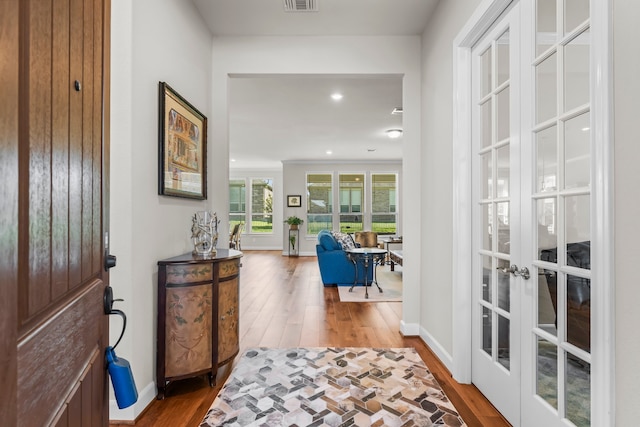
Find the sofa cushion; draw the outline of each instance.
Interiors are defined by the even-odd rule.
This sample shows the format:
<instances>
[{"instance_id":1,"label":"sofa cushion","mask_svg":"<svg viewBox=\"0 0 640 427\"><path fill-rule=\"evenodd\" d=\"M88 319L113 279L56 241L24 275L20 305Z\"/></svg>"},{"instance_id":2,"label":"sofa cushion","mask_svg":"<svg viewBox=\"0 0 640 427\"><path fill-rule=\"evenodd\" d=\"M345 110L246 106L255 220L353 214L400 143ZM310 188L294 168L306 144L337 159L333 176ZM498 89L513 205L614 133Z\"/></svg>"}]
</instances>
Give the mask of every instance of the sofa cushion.
<instances>
[{"instance_id":1,"label":"sofa cushion","mask_svg":"<svg viewBox=\"0 0 640 427\"><path fill-rule=\"evenodd\" d=\"M350 234L334 231L331 232L335 239L340 245L343 250L345 250L352 249L356 247L356 245L353 239Z\"/></svg>"},{"instance_id":2,"label":"sofa cushion","mask_svg":"<svg viewBox=\"0 0 640 427\"><path fill-rule=\"evenodd\" d=\"M324 250L328 251L339 250L340 246L336 239L335 239L331 233L325 230L323 230L318 233L318 243Z\"/></svg>"}]
</instances>

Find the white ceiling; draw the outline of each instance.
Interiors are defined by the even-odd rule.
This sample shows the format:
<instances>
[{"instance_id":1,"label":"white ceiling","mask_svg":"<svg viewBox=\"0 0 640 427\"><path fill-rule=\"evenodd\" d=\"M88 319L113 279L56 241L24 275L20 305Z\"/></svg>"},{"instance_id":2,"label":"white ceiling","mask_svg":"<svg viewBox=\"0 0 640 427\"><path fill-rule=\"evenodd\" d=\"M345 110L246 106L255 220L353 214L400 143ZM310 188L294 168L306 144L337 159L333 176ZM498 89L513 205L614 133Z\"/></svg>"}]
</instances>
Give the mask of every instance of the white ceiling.
<instances>
[{"instance_id":1,"label":"white ceiling","mask_svg":"<svg viewBox=\"0 0 640 427\"><path fill-rule=\"evenodd\" d=\"M295 76L233 77L230 85L229 128L231 169L255 168L264 169L280 168L282 160L400 160L402 139L389 140L383 132L388 128L402 128L402 115L391 115L393 108L402 106L402 82L400 76ZM284 12L284 0L192 0L202 15L214 36L273 35L285 36L310 35L421 35L433 9L439 0L316 0L318 12ZM344 95L343 101L335 102L329 97L336 90ZM333 150L333 155L327 155L326 150Z\"/></svg>"}]
</instances>

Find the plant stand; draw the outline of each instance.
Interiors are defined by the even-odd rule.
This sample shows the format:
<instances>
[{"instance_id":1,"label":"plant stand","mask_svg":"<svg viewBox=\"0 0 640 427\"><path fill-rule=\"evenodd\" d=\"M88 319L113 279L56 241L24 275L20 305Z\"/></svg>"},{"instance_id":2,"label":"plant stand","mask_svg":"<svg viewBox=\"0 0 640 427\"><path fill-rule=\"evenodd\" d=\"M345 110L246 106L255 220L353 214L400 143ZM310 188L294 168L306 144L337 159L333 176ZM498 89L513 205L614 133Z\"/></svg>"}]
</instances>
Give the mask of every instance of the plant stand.
<instances>
[{"instance_id":1,"label":"plant stand","mask_svg":"<svg viewBox=\"0 0 640 427\"><path fill-rule=\"evenodd\" d=\"M297 227L289 229L288 240L288 256L295 257L299 256L299 231Z\"/></svg>"}]
</instances>

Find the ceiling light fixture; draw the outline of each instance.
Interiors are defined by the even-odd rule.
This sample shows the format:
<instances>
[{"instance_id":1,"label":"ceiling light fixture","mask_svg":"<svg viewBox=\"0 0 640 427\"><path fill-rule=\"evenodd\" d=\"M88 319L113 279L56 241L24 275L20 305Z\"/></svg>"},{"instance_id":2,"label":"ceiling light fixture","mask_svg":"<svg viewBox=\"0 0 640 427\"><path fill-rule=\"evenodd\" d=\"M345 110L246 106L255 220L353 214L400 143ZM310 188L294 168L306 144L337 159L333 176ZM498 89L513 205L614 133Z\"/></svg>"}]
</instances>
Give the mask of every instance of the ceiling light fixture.
<instances>
[{"instance_id":1,"label":"ceiling light fixture","mask_svg":"<svg viewBox=\"0 0 640 427\"><path fill-rule=\"evenodd\" d=\"M333 93L331 96L331 97L334 101L338 101L342 99L343 97L344 96L340 93Z\"/></svg>"},{"instance_id":2,"label":"ceiling light fixture","mask_svg":"<svg viewBox=\"0 0 640 427\"><path fill-rule=\"evenodd\" d=\"M390 129L386 131L387 136L392 139L395 139L400 137L403 133L402 129Z\"/></svg>"},{"instance_id":3,"label":"ceiling light fixture","mask_svg":"<svg viewBox=\"0 0 640 427\"><path fill-rule=\"evenodd\" d=\"M331 155L332 153L332 151L331 150L327 150L326 153L327 155Z\"/></svg>"}]
</instances>

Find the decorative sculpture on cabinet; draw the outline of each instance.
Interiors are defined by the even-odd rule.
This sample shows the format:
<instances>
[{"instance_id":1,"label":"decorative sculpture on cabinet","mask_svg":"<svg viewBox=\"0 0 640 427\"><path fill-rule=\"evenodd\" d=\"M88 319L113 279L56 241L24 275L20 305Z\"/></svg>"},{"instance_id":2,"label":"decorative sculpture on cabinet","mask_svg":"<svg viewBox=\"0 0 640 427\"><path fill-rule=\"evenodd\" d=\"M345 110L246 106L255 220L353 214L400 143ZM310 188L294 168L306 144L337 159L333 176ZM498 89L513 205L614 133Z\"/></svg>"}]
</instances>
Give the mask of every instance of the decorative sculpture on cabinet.
<instances>
[{"instance_id":1,"label":"decorative sculpture on cabinet","mask_svg":"<svg viewBox=\"0 0 640 427\"><path fill-rule=\"evenodd\" d=\"M213 213L206 211L200 211L195 213L192 219L192 238L194 246L193 254L200 256L209 256L217 254L215 248L217 244L218 236L218 225L220 221L217 218L217 213Z\"/></svg>"}]
</instances>

